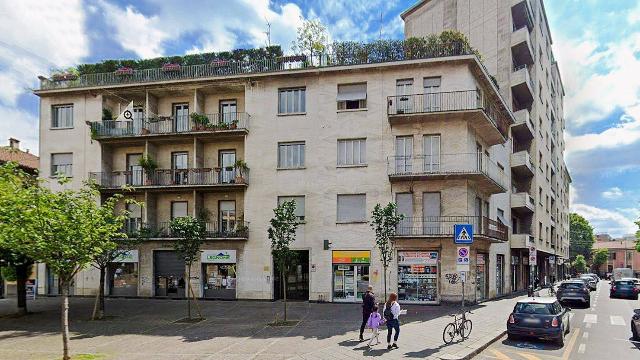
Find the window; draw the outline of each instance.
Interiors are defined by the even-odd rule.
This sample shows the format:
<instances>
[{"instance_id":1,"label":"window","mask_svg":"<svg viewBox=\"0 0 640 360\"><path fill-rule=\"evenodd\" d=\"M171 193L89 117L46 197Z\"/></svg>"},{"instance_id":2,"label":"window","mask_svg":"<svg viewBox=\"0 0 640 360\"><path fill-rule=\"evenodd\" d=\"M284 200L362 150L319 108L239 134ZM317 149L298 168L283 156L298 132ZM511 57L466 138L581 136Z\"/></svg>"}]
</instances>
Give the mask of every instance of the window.
<instances>
[{"instance_id":1,"label":"window","mask_svg":"<svg viewBox=\"0 0 640 360\"><path fill-rule=\"evenodd\" d=\"M52 128L69 128L73 127L73 105L56 105L52 107Z\"/></svg>"},{"instance_id":2,"label":"window","mask_svg":"<svg viewBox=\"0 0 640 360\"><path fill-rule=\"evenodd\" d=\"M278 114L287 114L306 113L306 88L291 88L289 89L279 89L278 110Z\"/></svg>"},{"instance_id":3,"label":"window","mask_svg":"<svg viewBox=\"0 0 640 360\"><path fill-rule=\"evenodd\" d=\"M501 224L506 225L506 221L504 217L504 210L499 208L497 208L497 219Z\"/></svg>"},{"instance_id":4,"label":"window","mask_svg":"<svg viewBox=\"0 0 640 360\"><path fill-rule=\"evenodd\" d=\"M543 198L543 192L541 191L543 191L541 187L539 187L539 193L538 198L540 206L541 205L543 205L542 196Z\"/></svg>"},{"instance_id":5,"label":"window","mask_svg":"<svg viewBox=\"0 0 640 360\"><path fill-rule=\"evenodd\" d=\"M357 194L355 195L337 195L337 222L362 222L366 221L366 194Z\"/></svg>"},{"instance_id":6,"label":"window","mask_svg":"<svg viewBox=\"0 0 640 360\"><path fill-rule=\"evenodd\" d=\"M543 230L543 226L542 222L539 222L539 227L538 236L540 241L542 241Z\"/></svg>"},{"instance_id":7,"label":"window","mask_svg":"<svg viewBox=\"0 0 640 360\"><path fill-rule=\"evenodd\" d=\"M283 169L288 169L303 168L305 163L305 142L297 142L293 143L278 143L278 168Z\"/></svg>"},{"instance_id":8,"label":"window","mask_svg":"<svg viewBox=\"0 0 640 360\"><path fill-rule=\"evenodd\" d=\"M51 176L62 176L71 177L73 176L72 172L73 154L71 153L60 153L56 154L51 154Z\"/></svg>"},{"instance_id":9,"label":"window","mask_svg":"<svg viewBox=\"0 0 640 360\"><path fill-rule=\"evenodd\" d=\"M359 84L338 85L337 102L337 110L343 110L366 109L367 89L367 83L363 83Z\"/></svg>"},{"instance_id":10,"label":"window","mask_svg":"<svg viewBox=\"0 0 640 360\"><path fill-rule=\"evenodd\" d=\"M290 201L294 201L295 205L295 214L301 222L305 220L305 196L278 196L278 205L282 205L285 202Z\"/></svg>"},{"instance_id":11,"label":"window","mask_svg":"<svg viewBox=\"0 0 640 360\"><path fill-rule=\"evenodd\" d=\"M440 171L440 165L441 161L440 154L440 135L423 135L423 170L426 172L436 172Z\"/></svg>"},{"instance_id":12,"label":"window","mask_svg":"<svg viewBox=\"0 0 640 360\"><path fill-rule=\"evenodd\" d=\"M343 140L338 140L337 159L337 165L366 165L366 139L345 139Z\"/></svg>"},{"instance_id":13,"label":"window","mask_svg":"<svg viewBox=\"0 0 640 360\"><path fill-rule=\"evenodd\" d=\"M441 77L428 77L423 79L423 89L424 93L423 106L423 110L426 112L437 111L441 110L442 101L441 97L442 95L440 92L441 81Z\"/></svg>"},{"instance_id":14,"label":"window","mask_svg":"<svg viewBox=\"0 0 640 360\"><path fill-rule=\"evenodd\" d=\"M188 202L184 201L174 201L172 202L171 203L171 218L172 220L178 218L187 217L188 215Z\"/></svg>"}]
</instances>

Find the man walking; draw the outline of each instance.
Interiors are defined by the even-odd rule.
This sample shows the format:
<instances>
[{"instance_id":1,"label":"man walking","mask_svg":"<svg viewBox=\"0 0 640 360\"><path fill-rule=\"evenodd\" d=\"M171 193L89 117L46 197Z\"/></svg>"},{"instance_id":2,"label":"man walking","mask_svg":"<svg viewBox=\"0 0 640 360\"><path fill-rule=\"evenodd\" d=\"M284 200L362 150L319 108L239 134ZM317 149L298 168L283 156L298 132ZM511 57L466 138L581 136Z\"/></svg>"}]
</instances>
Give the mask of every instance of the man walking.
<instances>
[{"instance_id":1,"label":"man walking","mask_svg":"<svg viewBox=\"0 0 640 360\"><path fill-rule=\"evenodd\" d=\"M360 333L359 340L364 341L363 334L369 317L374 310L374 306L376 303L375 296L373 292L373 286L369 285L368 288L363 297L362 314L362 321L360 329Z\"/></svg>"}]
</instances>

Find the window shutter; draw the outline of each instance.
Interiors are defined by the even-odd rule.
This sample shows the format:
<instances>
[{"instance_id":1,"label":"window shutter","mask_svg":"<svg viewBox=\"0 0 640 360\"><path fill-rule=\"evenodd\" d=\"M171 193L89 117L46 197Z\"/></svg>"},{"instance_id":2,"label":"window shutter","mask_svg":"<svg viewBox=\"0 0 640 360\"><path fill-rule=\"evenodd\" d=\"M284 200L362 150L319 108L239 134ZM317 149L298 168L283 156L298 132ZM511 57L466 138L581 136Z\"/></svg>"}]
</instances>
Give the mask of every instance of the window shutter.
<instances>
[{"instance_id":1,"label":"window shutter","mask_svg":"<svg viewBox=\"0 0 640 360\"><path fill-rule=\"evenodd\" d=\"M356 84L342 85L338 85L338 90L337 101L345 101L366 100L367 96L367 92L366 83L362 84Z\"/></svg>"},{"instance_id":2,"label":"window shutter","mask_svg":"<svg viewBox=\"0 0 640 360\"><path fill-rule=\"evenodd\" d=\"M338 221L341 222L362 221L366 221L366 195L362 195L338 195L337 208L338 209L337 213Z\"/></svg>"}]
</instances>

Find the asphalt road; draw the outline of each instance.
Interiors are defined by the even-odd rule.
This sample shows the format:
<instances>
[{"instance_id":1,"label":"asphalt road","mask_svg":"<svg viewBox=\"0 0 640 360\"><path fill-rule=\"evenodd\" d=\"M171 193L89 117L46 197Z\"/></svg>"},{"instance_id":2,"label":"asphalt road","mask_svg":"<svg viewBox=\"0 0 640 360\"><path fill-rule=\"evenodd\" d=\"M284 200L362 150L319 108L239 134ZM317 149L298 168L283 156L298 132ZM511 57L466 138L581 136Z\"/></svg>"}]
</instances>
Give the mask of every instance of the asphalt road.
<instances>
[{"instance_id":1,"label":"asphalt road","mask_svg":"<svg viewBox=\"0 0 640 360\"><path fill-rule=\"evenodd\" d=\"M631 341L630 319L633 313L633 309L640 308L640 301L609 298L609 282L604 280L599 282L597 290L591 293L591 308L585 308L578 305L568 305L572 307L571 324L571 331L565 339L565 346L561 348L551 342L538 340L522 339L512 341L507 339L506 335L474 358L474 360L574 360L617 360L640 359L640 342ZM508 311L505 315L505 329Z\"/></svg>"}]
</instances>

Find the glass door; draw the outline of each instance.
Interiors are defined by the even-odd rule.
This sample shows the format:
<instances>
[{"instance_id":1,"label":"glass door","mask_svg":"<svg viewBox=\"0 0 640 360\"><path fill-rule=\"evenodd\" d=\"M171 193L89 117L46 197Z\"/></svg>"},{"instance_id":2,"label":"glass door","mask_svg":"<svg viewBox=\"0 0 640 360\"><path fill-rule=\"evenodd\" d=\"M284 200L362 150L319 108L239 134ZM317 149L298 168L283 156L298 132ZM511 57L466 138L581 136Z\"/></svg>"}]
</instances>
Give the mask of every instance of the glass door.
<instances>
[{"instance_id":1,"label":"glass door","mask_svg":"<svg viewBox=\"0 0 640 360\"><path fill-rule=\"evenodd\" d=\"M237 100L221 100L220 103L220 110L221 122L229 125L233 123L233 122L237 120Z\"/></svg>"},{"instance_id":2,"label":"glass door","mask_svg":"<svg viewBox=\"0 0 640 360\"><path fill-rule=\"evenodd\" d=\"M423 170L425 173L440 172L440 135L423 135L423 152L424 156L423 163Z\"/></svg>"},{"instance_id":3,"label":"glass door","mask_svg":"<svg viewBox=\"0 0 640 360\"><path fill-rule=\"evenodd\" d=\"M413 79L405 79L401 80L397 80L396 85L396 113L400 114L413 112L413 100L412 96L413 90Z\"/></svg>"},{"instance_id":4,"label":"glass door","mask_svg":"<svg viewBox=\"0 0 640 360\"><path fill-rule=\"evenodd\" d=\"M425 112L431 112L440 111L441 107L442 99L441 100L442 93L440 93L441 77L430 77L428 78L424 78L423 82L424 94L424 104L423 104Z\"/></svg>"},{"instance_id":5,"label":"glass door","mask_svg":"<svg viewBox=\"0 0 640 360\"><path fill-rule=\"evenodd\" d=\"M396 138L396 155L395 159L396 173L399 174L409 174L412 172L413 150L413 136L400 136Z\"/></svg>"},{"instance_id":6,"label":"glass door","mask_svg":"<svg viewBox=\"0 0 640 360\"><path fill-rule=\"evenodd\" d=\"M487 283L486 279L487 275L486 266L486 254L478 253L476 256L476 297L477 301L484 301L487 297Z\"/></svg>"},{"instance_id":7,"label":"glass door","mask_svg":"<svg viewBox=\"0 0 640 360\"><path fill-rule=\"evenodd\" d=\"M235 174L234 167L236 160L236 155L234 150L219 151L219 161L221 169L220 182L223 183L232 183L235 178Z\"/></svg>"},{"instance_id":8,"label":"glass door","mask_svg":"<svg viewBox=\"0 0 640 360\"><path fill-rule=\"evenodd\" d=\"M235 201L220 201L219 206L220 226L219 228L221 233L228 233L233 232L236 227L236 214Z\"/></svg>"},{"instance_id":9,"label":"glass door","mask_svg":"<svg viewBox=\"0 0 640 360\"><path fill-rule=\"evenodd\" d=\"M142 154L126 154L126 161L127 175L126 184L131 185L138 186L143 184L143 168L139 164L141 157L142 159Z\"/></svg>"},{"instance_id":10,"label":"glass door","mask_svg":"<svg viewBox=\"0 0 640 360\"><path fill-rule=\"evenodd\" d=\"M188 152L176 152L172 154L172 166L173 180L174 184L179 185L187 184L188 180Z\"/></svg>"},{"instance_id":11,"label":"glass door","mask_svg":"<svg viewBox=\"0 0 640 360\"><path fill-rule=\"evenodd\" d=\"M174 123L175 128L174 129L175 132L185 132L190 130L189 123L189 104L175 104L173 109Z\"/></svg>"}]
</instances>

